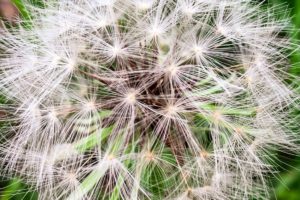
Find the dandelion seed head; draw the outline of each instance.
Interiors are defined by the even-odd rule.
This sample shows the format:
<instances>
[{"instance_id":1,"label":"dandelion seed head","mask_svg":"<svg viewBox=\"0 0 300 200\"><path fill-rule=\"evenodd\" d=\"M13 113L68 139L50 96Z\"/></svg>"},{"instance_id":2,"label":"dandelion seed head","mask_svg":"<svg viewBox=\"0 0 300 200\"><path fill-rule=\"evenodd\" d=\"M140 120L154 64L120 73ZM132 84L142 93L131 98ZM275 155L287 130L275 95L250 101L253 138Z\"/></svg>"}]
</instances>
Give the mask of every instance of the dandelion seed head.
<instances>
[{"instance_id":1,"label":"dandelion seed head","mask_svg":"<svg viewBox=\"0 0 300 200\"><path fill-rule=\"evenodd\" d=\"M0 161L1 175L11 178L17 176L39 193L39 199L65 199L69 200L92 199L190 199L213 200L269 199L268 174L272 174L273 151L277 149L300 150L295 143L294 122L289 112L299 97L292 85L288 85L289 76L284 66L289 66L288 59L293 44L286 38L285 32L288 27L288 19L278 19L275 15L277 8L268 10L251 0L64 0L59 2L45 1L42 7L31 6L30 1L23 1L32 19L22 20L1 32L0 55L0 91L6 101L0 105L6 117L0 148Z\"/></svg>"}]
</instances>

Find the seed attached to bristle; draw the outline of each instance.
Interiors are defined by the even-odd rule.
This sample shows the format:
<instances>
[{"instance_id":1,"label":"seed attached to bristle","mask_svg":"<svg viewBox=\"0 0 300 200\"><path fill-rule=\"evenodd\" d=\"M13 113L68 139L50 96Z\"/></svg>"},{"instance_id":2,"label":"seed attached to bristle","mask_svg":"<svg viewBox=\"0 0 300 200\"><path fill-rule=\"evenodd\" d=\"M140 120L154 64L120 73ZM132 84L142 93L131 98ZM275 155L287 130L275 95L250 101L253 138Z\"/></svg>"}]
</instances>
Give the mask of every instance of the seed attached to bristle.
<instances>
[{"instance_id":1,"label":"seed attached to bristle","mask_svg":"<svg viewBox=\"0 0 300 200\"><path fill-rule=\"evenodd\" d=\"M144 156L145 156L146 160L150 161L154 160L155 156L154 158L154 153L150 151L149 151L147 152L146 152Z\"/></svg>"},{"instance_id":2,"label":"seed attached to bristle","mask_svg":"<svg viewBox=\"0 0 300 200\"><path fill-rule=\"evenodd\" d=\"M136 91L132 89L133 90L129 90L131 91L127 93L125 97L125 102L129 104L135 104L136 103L136 99L137 91Z\"/></svg>"},{"instance_id":3,"label":"seed attached to bristle","mask_svg":"<svg viewBox=\"0 0 300 200\"><path fill-rule=\"evenodd\" d=\"M178 107L174 105L168 104L170 105L167 105L165 109L167 116L170 116L168 117L175 115L178 111Z\"/></svg>"},{"instance_id":4,"label":"seed attached to bristle","mask_svg":"<svg viewBox=\"0 0 300 200\"><path fill-rule=\"evenodd\" d=\"M175 65L171 65L166 68L166 73L171 76L175 76L178 70L178 69Z\"/></svg>"}]
</instances>

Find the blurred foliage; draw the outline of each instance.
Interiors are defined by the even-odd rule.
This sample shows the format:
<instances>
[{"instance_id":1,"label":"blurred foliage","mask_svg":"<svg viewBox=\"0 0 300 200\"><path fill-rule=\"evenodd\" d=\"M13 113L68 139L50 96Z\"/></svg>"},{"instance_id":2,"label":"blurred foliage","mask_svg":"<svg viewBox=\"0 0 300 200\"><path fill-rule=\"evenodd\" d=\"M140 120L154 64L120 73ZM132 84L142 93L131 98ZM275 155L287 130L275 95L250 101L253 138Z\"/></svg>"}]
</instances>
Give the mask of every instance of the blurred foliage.
<instances>
[{"instance_id":1,"label":"blurred foliage","mask_svg":"<svg viewBox=\"0 0 300 200\"><path fill-rule=\"evenodd\" d=\"M278 155L277 162L284 167L278 169L278 173L275 177L271 183L275 189L273 195L272 200L300 200L300 155L282 154L282 153ZM33 200L38 199L36 193L32 192L22 183L18 179L8 180L2 179L0 182L0 200ZM256 0L262 2L269 6L275 5L282 6L282 9L286 9L287 12L290 12L291 20L294 27L291 28L294 30L289 33L291 38L293 42L299 44L300 38L300 0L272 0L266 1ZM291 63L290 71L292 75L300 76L300 50L295 50L290 57ZM22 0L11 0L16 6L19 10L21 15L25 19L30 20L30 13L27 13L26 10L22 4ZM42 6L41 0L31 0L35 5ZM278 14L286 14L286 12L282 12ZM300 84L298 81L299 86L300 88Z\"/></svg>"},{"instance_id":2,"label":"blurred foliage","mask_svg":"<svg viewBox=\"0 0 300 200\"><path fill-rule=\"evenodd\" d=\"M273 200L300 200L300 155L293 155L295 156L284 154L280 154L278 159L284 166L274 180L272 184L275 188L273 196ZM295 29L290 34L293 42L299 44L300 36L300 0L270 0L270 4L279 5L287 5L290 12L291 20L293 25L292 29ZM290 73L299 77L300 73L300 50L296 50L291 56L291 62ZM297 84L299 85L299 81Z\"/></svg>"}]
</instances>

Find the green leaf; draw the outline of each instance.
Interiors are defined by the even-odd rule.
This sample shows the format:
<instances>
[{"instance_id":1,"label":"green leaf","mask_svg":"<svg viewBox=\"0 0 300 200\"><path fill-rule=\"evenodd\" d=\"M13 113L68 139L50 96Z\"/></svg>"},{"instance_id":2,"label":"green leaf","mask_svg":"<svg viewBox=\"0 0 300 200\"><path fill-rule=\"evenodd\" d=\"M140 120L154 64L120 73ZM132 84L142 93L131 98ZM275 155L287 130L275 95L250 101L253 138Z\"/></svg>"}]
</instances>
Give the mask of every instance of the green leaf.
<instances>
[{"instance_id":1,"label":"green leaf","mask_svg":"<svg viewBox=\"0 0 300 200\"><path fill-rule=\"evenodd\" d=\"M82 153L93 148L98 144L108 137L110 134L113 128L114 127L107 127L109 128L104 128L99 131L98 131L79 141L75 143L75 149Z\"/></svg>"}]
</instances>

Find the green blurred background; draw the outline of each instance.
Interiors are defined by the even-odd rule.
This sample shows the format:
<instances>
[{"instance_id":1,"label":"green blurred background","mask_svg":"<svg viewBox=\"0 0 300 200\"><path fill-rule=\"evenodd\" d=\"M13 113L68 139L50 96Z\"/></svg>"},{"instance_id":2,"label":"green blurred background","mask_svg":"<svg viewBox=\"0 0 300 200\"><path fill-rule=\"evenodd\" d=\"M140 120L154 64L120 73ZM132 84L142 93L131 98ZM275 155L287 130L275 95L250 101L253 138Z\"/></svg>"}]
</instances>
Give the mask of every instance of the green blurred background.
<instances>
[{"instance_id":1,"label":"green blurred background","mask_svg":"<svg viewBox=\"0 0 300 200\"><path fill-rule=\"evenodd\" d=\"M272 195L272 200L300 200L300 155L294 155L288 154L278 153L277 157L278 163L283 166L278 170L278 174L273 178L270 183L274 188ZM28 190L25 185L17 180L6 180L0 177L0 200L25 200L30 199L34 200L38 199L37 194ZM284 11L285 8L290 15L291 21L293 25L293 30L289 33L294 42L299 44L300 38L300 0L276 0L262 1L256 0L259 2L263 3L267 6L272 6L274 5L283 6L283 10L277 15L287 14ZM290 73L299 77L300 77L300 50L293 53L290 57L291 62ZM20 9L21 5L21 0L11 0L12 3L13 1ZM9 7L4 7L0 12L4 12L8 11ZM0 5L5 1L10 1L8 0L0 0ZM300 133L300 128L295 131ZM298 85L300 89L300 82L297 82ZM40 0L34 0L34 2L38 2ZM298 116L300 123L300 113Z\"/></svg>"}]
</instances>

